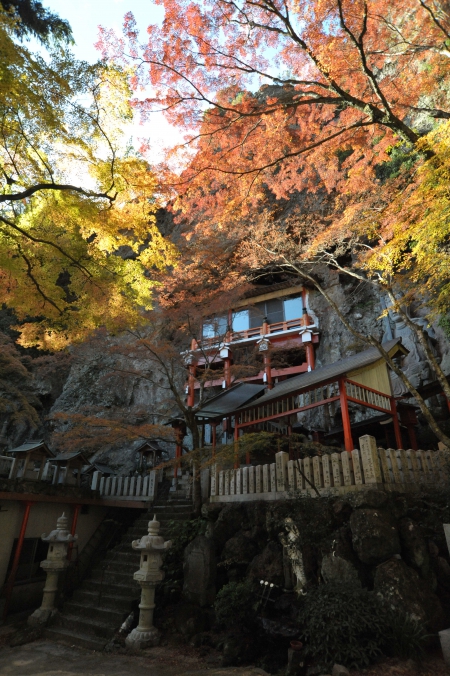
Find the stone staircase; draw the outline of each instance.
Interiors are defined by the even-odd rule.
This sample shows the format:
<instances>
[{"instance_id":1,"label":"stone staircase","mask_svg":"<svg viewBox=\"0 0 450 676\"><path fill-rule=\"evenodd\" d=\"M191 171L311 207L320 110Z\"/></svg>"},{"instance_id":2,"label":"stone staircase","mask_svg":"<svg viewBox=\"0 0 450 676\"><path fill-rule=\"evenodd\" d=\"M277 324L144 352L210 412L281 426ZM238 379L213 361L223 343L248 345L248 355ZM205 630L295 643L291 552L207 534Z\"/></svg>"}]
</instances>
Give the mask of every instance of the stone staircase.
<instances>
[{"instance_id":1,"label":"stone staircase","mask_svg":"<svg viewBox=\"0 0 450 676\"><path fill-rule=\"evenodd\" d=\"M140 596L140 587L133 579L133 574L139 569L140 555L131 548L132 541L140 538L147 533L148 521L156 515L161 524L160 532L164 537L168 523L172 520L190 520L192 513L192 502L184 497L168 498L161 497L148 511L141 514L123 536L119 544L108 551L104 559L93 566L88 576L75 591L71 600L66 602L54 625L46 630L46 637L95 650L103 650L135 606Z\"/></svg>"}]
</instances>

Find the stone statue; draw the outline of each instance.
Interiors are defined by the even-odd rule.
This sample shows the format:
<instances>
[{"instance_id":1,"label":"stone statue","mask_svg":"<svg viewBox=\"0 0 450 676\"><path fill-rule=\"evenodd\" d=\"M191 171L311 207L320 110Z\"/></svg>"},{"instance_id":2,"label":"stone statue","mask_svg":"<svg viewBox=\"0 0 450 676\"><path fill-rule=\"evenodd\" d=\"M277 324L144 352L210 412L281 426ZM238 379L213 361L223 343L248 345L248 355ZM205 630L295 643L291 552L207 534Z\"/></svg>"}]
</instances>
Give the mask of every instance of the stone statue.
<instances>
[{"instance_id":1,"label":"stone statue","mask_svg":"<svg viewBox=\"0 0 450 676\"><path fill-rule=\"evenodd\" d=\"M284 548L284 550L291 563L292 569L296 579L295 591L298 593L302 593L307 581L304 568L302 552L301 551L301 539L299 530L292 518L287 517L284 521L286 532L279 535L280 541Z\"/></svg>"}]
</instances>

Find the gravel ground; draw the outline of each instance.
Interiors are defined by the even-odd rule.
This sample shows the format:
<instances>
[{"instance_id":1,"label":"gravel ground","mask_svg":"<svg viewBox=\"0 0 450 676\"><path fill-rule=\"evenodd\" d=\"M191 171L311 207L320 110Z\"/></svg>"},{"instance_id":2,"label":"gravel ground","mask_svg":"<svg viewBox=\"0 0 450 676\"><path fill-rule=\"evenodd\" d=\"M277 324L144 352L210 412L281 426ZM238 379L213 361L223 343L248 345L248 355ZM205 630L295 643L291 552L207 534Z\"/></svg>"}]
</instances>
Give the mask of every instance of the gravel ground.
<instances>
[{"instance_id":1,"label":"gravel ground","mask_svg":"<svg viewBox=\"0 0 450 676\"><path fill-rule=\"evenodd\" d=\"M5 647L0 650L0 676L167 676L267 676L263 670L252 667L230 668L208 668L201 660L181 650L176 654L168 648L155 648L145 652L143 656L107 654L83 649L45 640L39 640L22 646L13 648Z\"/></svg>"},{"instance_id":2,"label":"gravel ground","mask_svg":"<svg viewBox=\"0 0 450 676\"><path fill-rule=\"evenodd\" d=\"M270 676L264 670L254 667L238 667L222 668L208 665L203 658L199 657L196 651L187 646L163 646L146 651L141 655L100 653L43 639L18 647L0 647L0 676L197 676ZM351 670L351 676L450 676L450 669L444 664L441 654L437 653L426 658L422 665L417 665L411 660L403 660L391 659L363 670Z\"/></svg>"}]
</instances>

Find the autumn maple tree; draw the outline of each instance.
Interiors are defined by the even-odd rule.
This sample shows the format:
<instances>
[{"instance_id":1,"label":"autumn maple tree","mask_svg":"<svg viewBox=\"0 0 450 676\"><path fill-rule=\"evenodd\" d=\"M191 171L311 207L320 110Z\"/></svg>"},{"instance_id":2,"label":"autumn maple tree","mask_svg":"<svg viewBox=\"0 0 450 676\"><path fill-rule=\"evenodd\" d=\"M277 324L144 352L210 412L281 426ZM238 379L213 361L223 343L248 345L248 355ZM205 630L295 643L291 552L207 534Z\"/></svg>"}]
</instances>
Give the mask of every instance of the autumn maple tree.
<instances>
[{"instance_id":1,"label":"autumn maple tree","mask_svg":"<svg viewBox=\"0 0 450 676\"><path fill-rule=\"evenodd\" d=\"M141 320L141 312L151 307L152 282L149 269L163 269L174 257L174 247L161 236L155 224L154 214L157 207L155 176L146 160L128 147L124 129L132 116L126 77L120 68L99 63L92 65L76 61L63 42L50 46L47 56L31 53L19 40L22 25L13 12L5 12L0 9L1 78L0 103L0 285L3 302L13 309L20 323L23 344L57 349L82 338L102 324L110 329L137 325Z\"/></svg>"}]
</instances>

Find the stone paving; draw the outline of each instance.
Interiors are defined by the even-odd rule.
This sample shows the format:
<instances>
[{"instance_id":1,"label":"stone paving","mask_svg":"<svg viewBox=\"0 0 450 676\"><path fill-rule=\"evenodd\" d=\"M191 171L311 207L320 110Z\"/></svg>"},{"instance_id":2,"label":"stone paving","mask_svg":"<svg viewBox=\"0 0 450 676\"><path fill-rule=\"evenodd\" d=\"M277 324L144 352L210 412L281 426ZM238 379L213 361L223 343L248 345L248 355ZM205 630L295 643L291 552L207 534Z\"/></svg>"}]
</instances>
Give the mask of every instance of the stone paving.
<instances>
[{"instance_id":1,"label":"stone paving","mask_svg":"<svg viewBox=\"0 0 450 676\"><path fill-rule=\"evenodd\" d=\"M12 648L0 648L0 676L80 676L148 676L268 676L264 670L253 667L229 668L207 668L194 657L178 653L174 656L173 650L166 648L157 648L146 651L144 656L109 654L101 653L46 640L41 640L18 647Z\"/></svg>"}]
</instances>

